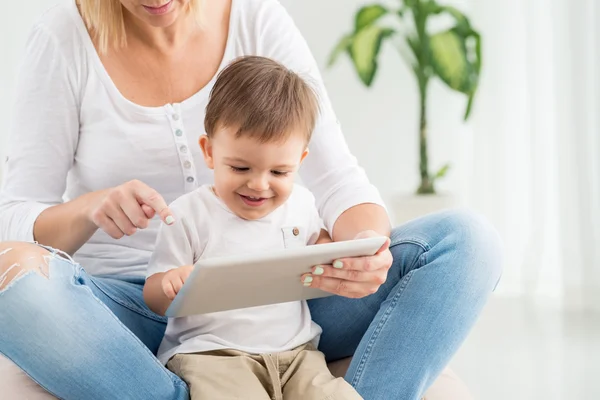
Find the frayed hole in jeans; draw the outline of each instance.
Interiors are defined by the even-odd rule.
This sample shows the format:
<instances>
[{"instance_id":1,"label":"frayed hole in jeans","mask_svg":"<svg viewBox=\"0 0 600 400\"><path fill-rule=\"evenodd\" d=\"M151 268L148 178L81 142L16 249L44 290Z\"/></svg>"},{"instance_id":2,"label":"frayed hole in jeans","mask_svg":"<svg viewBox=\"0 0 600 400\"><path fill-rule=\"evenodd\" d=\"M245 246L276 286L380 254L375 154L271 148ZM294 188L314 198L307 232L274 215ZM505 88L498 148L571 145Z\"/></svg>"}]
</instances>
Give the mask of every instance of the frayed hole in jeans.
<instances>
[{"instance_id":1,"label":"frayed hole in jeans","mask_svg":"<svg viewBox=\"0 0 600 400\"><path fill-rule=\"evenodd\" d=\"M0 291L8 288L11 283L15 282L20 278L30 272L35 272L49 279L49 262L52 256L44 252L20 251L10 247L0 251Z\"/></svg>"}]
</instances>

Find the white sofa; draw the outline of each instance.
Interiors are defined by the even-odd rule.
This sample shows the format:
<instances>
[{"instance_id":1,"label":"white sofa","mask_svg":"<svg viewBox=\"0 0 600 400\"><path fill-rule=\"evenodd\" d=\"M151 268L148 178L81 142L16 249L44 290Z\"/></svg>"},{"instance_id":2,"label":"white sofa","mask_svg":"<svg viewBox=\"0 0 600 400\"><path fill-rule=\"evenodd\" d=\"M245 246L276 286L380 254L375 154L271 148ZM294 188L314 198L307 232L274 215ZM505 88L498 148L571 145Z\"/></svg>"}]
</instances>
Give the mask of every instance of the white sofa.
<instances>
[{"instance_id":1,"label":"white sofa","mask_svg":"<svg viewBox=\"0 0 600 400\"><path fill-rule=\"evenodd\" d=\"M48 393L38 385L13 363L8 359L0 354L0 397L4 400L56 400L56 398ZM451 370L446 369L427 392L424 398L426 400L473 400L469 390ZM335 376L342 376L345 372L348 366L350 359L345 359L330 364L330 369Z\"/></svg>"}]
</instances>

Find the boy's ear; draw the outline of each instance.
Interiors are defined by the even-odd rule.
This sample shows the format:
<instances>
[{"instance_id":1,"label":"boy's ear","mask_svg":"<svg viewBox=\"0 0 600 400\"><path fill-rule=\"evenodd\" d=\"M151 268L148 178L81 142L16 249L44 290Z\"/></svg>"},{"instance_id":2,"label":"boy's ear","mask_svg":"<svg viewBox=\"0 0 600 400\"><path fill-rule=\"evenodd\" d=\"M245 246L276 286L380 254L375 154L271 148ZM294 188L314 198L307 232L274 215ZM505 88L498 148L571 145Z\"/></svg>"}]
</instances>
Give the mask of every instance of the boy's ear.
<instances>
[{"instance_id":1,"label":"boy's ear","mask_svg":"<svg viewBox=\"0 0 600 400\"><path fill-rule=\"evenodd\" d=\"M212 144L210 138L206 135L202 135L199 139L199 144L202 150L205 162L208 168L213 169L214 169L214 164Z\"/></svg>"},{"instance_id":2,"label":"boy's ear","mask_svg":"<svg viewBox=\"0 0 600 400\"><path fill-rule=\"evenodd\" d=\"M308 148L306 148L302 154L301 156L300 163L301 164L304 160L306 156L307 156L309 152Z\"/></svg>"}]
</instances>

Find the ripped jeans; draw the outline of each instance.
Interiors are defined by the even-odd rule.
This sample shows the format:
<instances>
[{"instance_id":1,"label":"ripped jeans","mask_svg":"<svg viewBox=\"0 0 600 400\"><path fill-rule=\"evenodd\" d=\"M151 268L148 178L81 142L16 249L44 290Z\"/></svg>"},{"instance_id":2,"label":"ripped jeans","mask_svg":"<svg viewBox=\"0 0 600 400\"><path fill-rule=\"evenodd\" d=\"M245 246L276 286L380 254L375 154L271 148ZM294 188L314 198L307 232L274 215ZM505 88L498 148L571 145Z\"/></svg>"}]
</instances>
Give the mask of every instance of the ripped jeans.
<instances>
[{"instance_id":1,"label":"ripped jeans","mask_svg":"<svg viewBox=\"0 0 600 400\"><path fill-rule=\"evenodd\" d=\"M446 211L414 220L392 230L390 249L394 259L387 280L375 294L357 300L335 296L309 301L312 319L324 329L318 347L330 361L354 355L345 379L366 399L418 400L441 372L466 337L500 278L502 261L499 239L493 227L478 215L463 211ZM21 262L33 263L25 273L22 265L7 272L18 278L13 280L5 274L4 286L0 285L0 352L11 359L47 390L64 399L188 399L186 384L162 366L153 355L164 333L165 319L147 310L142 297L143 277L90 276L77 264L60 256L52 249L50 257L22 258ZM10 251L0 257L0 273L8 267Z\"/></svg>"},{"instance_id":2,"label":"ripped jeans","mask_svg":"<svg viewBox=\"0 0 600 400\"><path fill-rule=\"evenodd\" d=\"M89 275L67 255L57 250L44 247L50 254L30 256L20 262L11 262L9 268L0 277L0 338L0 352L17 364L40 385L59 398L71 399L189 399L187 386L180 378L165 368L154 356L166 328L166 318L155 314L144 304L142 293L145 277L96 277ZM9 257L12 249L7 247L0 254L4 257Z\"/></svg>"},{"instance_id":3,"label":"ripped jeans","mask_svg":"<svg viewBox=\"0 0 600 400\"><path fill-rule=\"evenodd\" d=\"M8 283L17 282L19 278L28 273L35 272L39 273L47 278L49 278L48 268L52 258L52 254L42 254L38 255L32 255L24 259L17 260L13 260L8 267L0 276L0 291L8 287ZM0 259L4 256L10 256L9 252L13 251L13 247L8 247L0 251ZM62 251L61 254L65 254Z\"/></svg>"}]
</instances>

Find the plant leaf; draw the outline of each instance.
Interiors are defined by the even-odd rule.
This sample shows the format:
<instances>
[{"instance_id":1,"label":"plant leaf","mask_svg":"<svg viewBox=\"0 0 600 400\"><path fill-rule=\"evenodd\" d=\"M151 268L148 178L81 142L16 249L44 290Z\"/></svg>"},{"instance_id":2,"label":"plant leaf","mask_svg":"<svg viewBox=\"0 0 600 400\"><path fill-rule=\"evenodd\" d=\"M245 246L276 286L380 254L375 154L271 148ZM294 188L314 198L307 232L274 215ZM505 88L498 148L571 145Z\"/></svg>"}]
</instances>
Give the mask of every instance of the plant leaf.
<instances>
[{"instance_id":1,"label":"plant leaf","mask_svg":"<svg viewBox=\"0 0 600 400\"><path fill-rule=\"evenodd\" d=\"M366 86L370 86L377 70L377 59L383 39L394 33L393 29L385 28L375 25L371 25L364 28L355 34L350 47L350 54L357 72L361 80Z\"/></svg>"},{"instance_id":2,"label":"plant leaf","mask_svg":"<svg viewBox=\"0 0 600 400\"><path fill-rule=\"evenodd\" d=\"M469 95L474 92L477 86L479 75L476 66L476 61L470 61L467 55L466 37L460 36L454 28L434 35L430 38L431 56L432 65L436 74L451 88L455 90Z\"/></svg>"},{"instance_id":3,"label":"plant leaf","mask_svg":"<svg viewBox=\"0 0 600 400\"><path fill-rule=\"evenodd\" d=\"M416 37L415 37L411 35L407 35L406 37L406 41L409 47L412 51L414 55L415 59L419 60L419 56L421 51L421 45Z\"/></svg>"},{"instance_id":4,"label":"plant leaf","mask_svg":"<svg viewBox=\"0 0 600 400\"><path fill-rule=\"evenodd\" d=\"M471 35L475 40L475 52L474 56L476 61L475 62L475 66L477 74L479 75L481 71L482 58L481 43L481 37L479 33L475 31L471 30Z\"/></svg>"},{"instance_id":5,"label":"plant leaf","mask_svg":"<svg viewBox=\"0 0 600 400\"><path fill-rule=\"evenodd\" d=\"M475 95L478 85L479 78L481 70L482 59L481 44L481 38L479 33L473 31L472 34L475 40L475 60L474 65L477 76L477 80L473 89L470 94L467 106L464 117L465 122L469 117L471 112L474 99Z\"/></svg>"},{"instance_id":6,"label":"plant leaf","mask_svg":"<svg viewBox=\"0 0 600 400\"><path fill-rule=\"evenodd\" d=\"M436 5L433 11L434 14L447 13L455 20L456 26L450 31L454 31L461 40L459 45L465 55L465 67L463 70L464 75L461 84L457 84L458 79L454 80L455 85L450 84L448 76L441 71L439 63L433 62L436 72L440 78L452 88L468 95L468 101L463 120L467 120L471 112L475 94L477 89L481 68L481 38L478 32L473 29L467 16L455 7L449 6L442 6ZM475 46L467 46L467 40L475 40ZM432 54L437 51L432 49ZM440 49L437 49L438 54Z\"/></svg>"},{"instance_id":7,"label":"plant leaf","mask_svg":"<svg viewBox=\"0 0 600 400\"><path fill-rule=\"evenodd\" d=\"M467 105L463 119L465 122L469 117L471 112L475 94L475 92L472 92L469 96Z\"/></svg>"},{"instance_id":8,"label":"plant leaf","mask_svg":"<svg viewBox=\"0 0 600 400\"><path fill-rule=\"evenodd\" d=\"M373 4L362 7L357 13L355 19L355 32L358 32L362 29L371 25L380 18L388 13L388 10L380 4Z\"/></svg>"},{"instance_id":9,"label":"plant leaf","mask_svg":"<svg viewBox=\"0 0 600 400\"><path fill-rule=\"evenodd\" d=\"M441 167L433 177L433 178L431 179L436 180L445 176L450 168L450 164L445 164L445 165Z\"/></svg>"},{"instance_id":10,"label":"plant leaf","mask_svg":"<svg viewBox=\"0 0 600 400\"><path fill-rule=\"evenodd\" d=\"M335 63L341 53L345 52L349 52L351 44L353 39L353 35L349 34L342 37L334 49L331 53L328 61L327 66L330 67Z\"/></svg>"},{"instance_id":11,"label":"plant leaf","mask_svg":"<svg viewBox=\"0 0 600 400\"><path fill-rule=\"evenodd\" d=\"M438 5L433 13L438 14L445 12L449 14L453 17L456 22L456 26L460 33L464 36L468 34L472 30L471 25L469 20L461 11L454 7L450 6L440 6Z\"/></svg>"}]
</instances>

